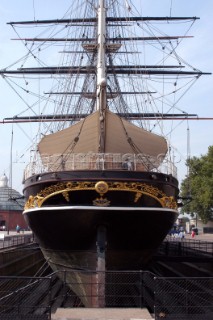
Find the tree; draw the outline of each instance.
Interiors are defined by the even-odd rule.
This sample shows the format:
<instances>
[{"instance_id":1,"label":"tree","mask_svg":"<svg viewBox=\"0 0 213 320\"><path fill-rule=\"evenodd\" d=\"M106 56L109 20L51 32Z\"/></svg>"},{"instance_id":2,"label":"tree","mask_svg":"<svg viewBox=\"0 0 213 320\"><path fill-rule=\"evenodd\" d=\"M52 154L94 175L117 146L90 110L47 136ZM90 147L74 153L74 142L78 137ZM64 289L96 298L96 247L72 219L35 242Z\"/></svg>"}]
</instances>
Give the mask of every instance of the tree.
<instances>
[{"instance_id":1,"label":"tree","mask_svg":"<svg viewBox=\"0 0 213 320\"><path fill-rule=\"evenodd\" d=\"M201 219L203 223L206 223L213 218L213 146L209 146L207 155L201 155L200 159L197 156L187 160L187 165L189 168L189 175L183 181L181 185L181 190L180 195L184 198L191 197L193 201L189 202L186 198L183 202L184 205L181 210L182 213L197 213Z\"/></svg>"}]
</instances>

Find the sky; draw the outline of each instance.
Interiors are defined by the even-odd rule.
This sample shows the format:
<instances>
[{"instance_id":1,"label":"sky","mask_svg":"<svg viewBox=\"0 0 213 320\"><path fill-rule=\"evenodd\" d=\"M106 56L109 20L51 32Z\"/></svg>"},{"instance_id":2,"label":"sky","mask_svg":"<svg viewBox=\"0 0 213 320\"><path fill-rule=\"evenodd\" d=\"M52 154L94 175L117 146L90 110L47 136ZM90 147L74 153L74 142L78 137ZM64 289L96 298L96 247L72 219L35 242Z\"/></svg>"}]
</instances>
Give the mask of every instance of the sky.
<instances>
[{"instance_id":1,"label":"sky","mask_svg":"<svg viewBox=\"0 0 213 320\"><path fill-rule=\"evenodd\" d=\"M213 7L213 0L207 0L139 0L133 2L137 8L142 7L144 16L168 16L171 14L174 16L196 16L201 18L195 24L190 32L194 38L190 39L190 44L183 48L182 54L185 60L197 68L205 72L213 72L213 21L212 17ZM0 67L1 69L11 64L19 55L20 45L10 40L16 36L10 25L5 24L12 21L39 19L57 18L62 16L69 6L70 0L0 0ZM26 153L26 150L30 151L31 137L33 134L33 129L29 125L27 131L20 125L0 124L0 177L5 173L8 177L12 177L12 187L22 193L23 186L22 183L23 171L29 160L30 152ZM194 120L189 122L183 121L179 126L177 132L174 136L173 141L177 152L175 157L178 170L178 176L180 183L184 178L187 172L185 164L187 153L190 149L190 156L200 156L208 152L208 147L213 144L213 120L203 121ZM213 117L213 76L202 76L186 95L180 104L180 108L190 113L198 114L199 117ZM0 94L1 98L0 109L0 121L6 117L11 117L16 114L21 106L21 101L12 92L10 87L0 77ZM187 139L187 132L189 132L190 148L188 148ZM132 6L132 1L124 0L122 1L127 2Z\"/></svg>"}]
</instances>

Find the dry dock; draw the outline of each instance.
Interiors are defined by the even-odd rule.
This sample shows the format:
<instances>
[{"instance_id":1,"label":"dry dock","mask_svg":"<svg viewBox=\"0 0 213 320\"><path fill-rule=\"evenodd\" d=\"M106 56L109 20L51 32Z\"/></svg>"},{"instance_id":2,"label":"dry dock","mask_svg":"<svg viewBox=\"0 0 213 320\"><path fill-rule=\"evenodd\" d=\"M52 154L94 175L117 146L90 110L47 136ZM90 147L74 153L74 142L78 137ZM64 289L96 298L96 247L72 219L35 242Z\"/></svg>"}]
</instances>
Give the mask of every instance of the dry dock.
<instances>
[{"instance_id":1,"label":"dry dock","mask_svg":"<svg viewBox=\"0 0 213 320\"><path fill-rule=\"evenodd\" d=\"M213 312L213 234L198 235L193 239L187 234L184 240L171 238L167 239L162 243L151 264L149 270L123 271L106 271L105 308L84 308L80 298L75 295L67 284L70 278L67 270L63 276L63 282L59 279L58 275L47 268L46 263L42 266L43 261L40 256L39 249L35 242L29 243L28 235L14 234L7 235L0 241L2 246L0 251L0 295L1 301L0 316L1 320L83 320L148 320L152 319L193 320L213 320ZM34 266L38 270L37 263L42 265L34 276L29 276ZM89 298L94 297L94 293Z\"/></svg>"}]
</instances>

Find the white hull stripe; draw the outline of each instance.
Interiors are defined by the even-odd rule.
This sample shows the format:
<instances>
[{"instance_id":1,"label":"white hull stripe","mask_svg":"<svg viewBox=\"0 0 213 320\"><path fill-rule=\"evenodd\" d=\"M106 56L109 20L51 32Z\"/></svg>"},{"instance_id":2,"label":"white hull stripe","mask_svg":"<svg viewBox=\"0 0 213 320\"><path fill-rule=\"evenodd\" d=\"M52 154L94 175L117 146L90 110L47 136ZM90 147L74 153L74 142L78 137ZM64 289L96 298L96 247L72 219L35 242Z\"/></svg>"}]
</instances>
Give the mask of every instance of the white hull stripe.
<instances>
[{"instance_id":1,"label":"white hull stripe","mask_svg":"<svg viewBox=\"0 0 213 320\"><path fill-rule=\"evenodd\" d=\"M23 213L24 214L29 213L27 212L42 211L56 211L61 210L59 211L65 210L63 211L70 210L79 210L86 211L90 210L97 211L149 211L168 212L173 212L176 214L180 213L177 210L173 209L166 208L146 207L109 207L81 206L64 206L56 207L58 206L52 207L44 206L46 207L37 207L25 210Z\"/></svg>"}]
</instances>

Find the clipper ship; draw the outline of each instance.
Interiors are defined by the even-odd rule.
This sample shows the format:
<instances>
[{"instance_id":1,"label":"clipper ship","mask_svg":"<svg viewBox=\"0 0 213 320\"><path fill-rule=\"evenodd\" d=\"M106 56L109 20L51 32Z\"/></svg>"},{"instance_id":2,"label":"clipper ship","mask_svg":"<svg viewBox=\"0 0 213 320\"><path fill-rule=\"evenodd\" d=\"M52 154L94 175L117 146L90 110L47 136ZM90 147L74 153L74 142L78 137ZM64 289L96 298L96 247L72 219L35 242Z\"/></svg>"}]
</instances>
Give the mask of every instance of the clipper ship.
<instances>
[{"instance_id":1,"label":"clipper ship","mask_svg":"<svg viewBox=\"0 0 213 320\"><path fill-rule=\"evenodd\" d=\"M177 52L179 43L191 36L169 35L158 30L155 23L170 24L181 20L193 23L197 17L149 17L139 15L131 1L93 0L83 2L81 7L74 1L69 13L61 19L9 22L13 27L20 26L52 27L54 31L47 36L37 36L30 38L17 38L25 43L28 51L24 59L31 55L40 66L29 66L24 62L17 70L5 69L0 72L4 77L24 75L24 82L28 78L46 78L54 82L50 91L45 91L42 113L12 118L13 122L38 122L44 126L33 156L24 173L24 195L26 200L24 215L38 241L45 258L54 271L66 270L71 271L69 281L72 289L80 298L85 307L105 305L104 297L105 279L103 275L106 270L139 270L146 265L177 219L178 213L178 184L176 168L171 155L171 147L164 135L163 121L197 116L184 113L175 113L175 103L170 104L168 96L178 94L180 81L185 78L196 79L203 75L201 71L184 64ZM47 51L52 43L56 49L63 45L60 55L60 63L56 65L54 53L47 55L45 64L39 59L43 46ZM148 52L148 45L161 54L159 58ZM161 86L160 82L166 79L167 83ZM154 60L154 64L149 63L150 58ZM165 109L159 108L164 103Z\"/></svg>"}]
</instances>

